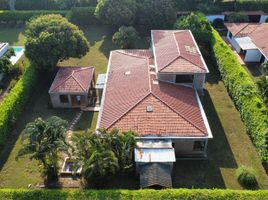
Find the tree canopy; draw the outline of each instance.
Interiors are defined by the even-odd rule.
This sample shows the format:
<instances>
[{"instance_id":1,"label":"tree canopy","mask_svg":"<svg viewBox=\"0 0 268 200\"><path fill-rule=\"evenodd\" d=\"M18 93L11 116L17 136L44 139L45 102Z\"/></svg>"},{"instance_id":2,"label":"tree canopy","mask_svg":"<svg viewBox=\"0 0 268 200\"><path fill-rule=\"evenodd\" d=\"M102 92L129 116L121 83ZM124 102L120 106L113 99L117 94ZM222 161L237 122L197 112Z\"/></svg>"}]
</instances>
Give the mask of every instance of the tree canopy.
<instances>
[{"instance_id":1,"label":"tree canopy","mask_svg":"<svg viewBox=\"0 0 268 200\"><path fill-rule=\"evenodd\" d=\"M55 15L46 15L38 17L33 19L27 24L26 29L26 36L27 38L25 46L26 48L26 56L40 69L50 70L61 60L67 59L70 57L75 57L79 58L85 55L89 50L89 44L82 31L78 29L78 27L72 24L65 18L60 15Z\"/></svg>"},{"instance_id":2,"label":"tree canopy","mask_svg":"<svg viewBox=\"0 0 268 200\"><path fill-rule=\"evenodd\" d=\"M58 117L54 116L45 120L38 118L34 121L27 124L25 130L24 128L22 140L24 142L22 147L19 151L16 158L26 155L30 155L30 159L34 159L40 161L43 166L43 174L48 180L57 176L58 172L58 166L59 152L63 151L68 153L69 145L66 143L64 135L68 122Z\"/></svg>"},{"instance_id":3,"label":"tree canopy","mask_svg":"<svg viewBox=\"0 0 268 200\"><path fill-rule=\"evenodd\" d=\"M174 5L173 0L137 0L137 4L138 8L137 13L138 20L137 18L138 24L144 25L149 28L171 28L173 25L176 19L176 10Z\"/></svg>"},{"instance_id":4,"label":"tree canopy","mask_svg":"<svg viewBox=\"0 0 268 200\"><path fill-rule=\"evenodd\" d=\"M96 15L98 19L100 19L103 23L108 24L119 26L126 25L130 25L134 23L135 19L136 9L136 5L135 0L99 0L95 11L95 15Z\"/></svg>"},{"instance_id":5,"label":"tree canopy","mask_svg":"<svg viewBox=\"0 0 268 200\"><path fill-rule=\"evenodd\" d=\"M192 32L195 38L199 44L208 44L211 42L212 34L211 26L209 22L203 14L199 13L196 14L192 13L190 15L179 18L176 22L174 26L175 29L190 29Z\"/></svg>"},{"instance_id":6,"label":"tree canopy","mask_svg":"<svg viewBox=\"0 0 268 200\"><path fill-rule=\"evenodd\" d=\"M127 27L125 26L121 26L118 31L118 32L115 33L112 38L113 43L114 43L120 47L121 48L133 48L135 46L135 42L139 39L139 35L137 31L131 26Z\"/></svg>"}]
</instances>

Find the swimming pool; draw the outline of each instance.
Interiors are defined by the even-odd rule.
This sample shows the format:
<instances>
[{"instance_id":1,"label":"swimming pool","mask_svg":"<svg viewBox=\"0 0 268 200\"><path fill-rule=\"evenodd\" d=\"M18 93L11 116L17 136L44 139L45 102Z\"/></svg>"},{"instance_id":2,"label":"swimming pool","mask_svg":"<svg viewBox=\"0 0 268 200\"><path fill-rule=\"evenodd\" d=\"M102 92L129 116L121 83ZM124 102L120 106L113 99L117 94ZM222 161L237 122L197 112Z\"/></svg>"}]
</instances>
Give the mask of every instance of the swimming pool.
<instances>
[{"instance_id":1,"label":"swimming pool","mask_svg":"<svg viewBox=\"0 0 268 200\"><path fill-rule=\"evenodd\" d=\"M12 56L10 59L10 60L13 65L16 64L16 63L21 57L24 53L24 49L25 51L24 47L20 46L14 46L10 47L13 48L15 53L15 56Z\"/></svg>"}]
</instances>

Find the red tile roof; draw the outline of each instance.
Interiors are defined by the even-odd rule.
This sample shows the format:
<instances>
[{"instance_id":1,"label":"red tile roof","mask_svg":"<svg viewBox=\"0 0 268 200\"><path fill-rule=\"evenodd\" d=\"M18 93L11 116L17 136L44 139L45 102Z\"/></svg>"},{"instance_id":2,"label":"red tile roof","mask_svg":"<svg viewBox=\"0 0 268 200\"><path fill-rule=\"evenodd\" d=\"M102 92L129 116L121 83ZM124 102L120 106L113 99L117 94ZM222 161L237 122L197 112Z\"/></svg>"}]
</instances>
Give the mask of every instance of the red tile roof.
<instances>
[{"instance_id":1,"label":"red tile roof","mask_svg":"<svg viewBox=\"0 0 268 200\"><path fill-rule=\"evenodd\" d=\"M87 93L90 87L91 82L93 78L94 72L94 67L60 67L54 80L50 88L49 92L52 93Z\"/></svg>"},{"instance_id":2,"label":"red tile roof","mask_svg":"<svg viewBox=\"0 0 268 200\"><path fill-rule=\"evenodd\" d=\"M155 74L150 73L150 61L152 57L152 52L148 50L119 50L111 52L110 63L108 70L108 76L103 100L102 109L100 115L100 121L99 128L111 129L116 128L122 131L134 130L141 136L146 136L151 135L177 137L179 136L196 137L203 137L208 135L208 131L206 128L197 100L196 94L194 89L189 87L176 85L158 81L157 83ZM153 108L152 112L146 112L147 105Z\"/></svg>"},{"instance_id":3,"label":"red tile roof","mask_svg":"<svg viewBox=\"0 0 268 200\"><path fill-rule=\"evenodd\" d=\"M264 55L268 58L268 23L225 23L226 26L229 31L236 37L246 37L246 36L250 37L253 43L261 50Z\"/></svg>"},{"instance_id":4,"label":"red tile roof","mask_svg":"<svg viewBox=\"0 0 268 200\"><path fill-rule=\"evenodd\" d=\"M151 34L152 34L153 47L155 56L155 62L159 72L164 72L189 73L207 73L208 70L197 45L190 31L188 30L152 30Z\"/></svg>"}]
</instances>

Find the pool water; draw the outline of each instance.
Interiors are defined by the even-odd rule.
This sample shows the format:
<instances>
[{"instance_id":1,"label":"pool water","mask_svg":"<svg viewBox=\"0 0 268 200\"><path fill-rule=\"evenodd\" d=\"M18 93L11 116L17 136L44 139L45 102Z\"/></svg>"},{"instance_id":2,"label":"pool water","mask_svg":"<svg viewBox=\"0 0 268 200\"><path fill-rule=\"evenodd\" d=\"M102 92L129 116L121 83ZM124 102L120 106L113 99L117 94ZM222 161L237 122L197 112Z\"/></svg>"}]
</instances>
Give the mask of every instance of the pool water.
<instances>
[{"instance_id":1,"label":"pool water","mask_svg":"<svg viewBox=\"0 0 268 200\"><path fill-rule=\"evenodd\" d=\"M24 53L24 49L25 51L24 47L18 46L13 46L12 48L14 49L15 55L16 56L12 56L10 59L10 60L13 65L16 64L17 61L21 58Z\"/></svg>"}]
</instances>

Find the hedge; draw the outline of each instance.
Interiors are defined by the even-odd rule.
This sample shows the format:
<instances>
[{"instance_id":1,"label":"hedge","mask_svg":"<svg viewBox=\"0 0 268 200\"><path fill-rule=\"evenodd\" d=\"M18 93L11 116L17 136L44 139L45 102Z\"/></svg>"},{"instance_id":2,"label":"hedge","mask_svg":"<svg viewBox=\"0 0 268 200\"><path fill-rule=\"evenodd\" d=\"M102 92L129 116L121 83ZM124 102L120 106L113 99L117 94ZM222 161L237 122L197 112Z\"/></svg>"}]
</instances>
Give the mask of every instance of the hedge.
<instances>
[{"instance_id":1,"label":"hedge","mask_svg":"<svg viewBox=\"0 0 268 200\"><path fill-rule=\"evenodd\" d=\"M33 87L36 80L37 74L36 69L35 71L34 66L31 65L26 68L26 70L20 79L14 87L10 92L0 103L0 147L2 147L13 129L15 123L18 117L22 112L30 96L32 88ZM1 200L1 196L0 194L0 198Z\"/></svg>"},{"instance_id":2,"label":"hedge","mask_svg":"<svg viewBox=\"0 0 268 200\"><path fill-rule=\"evenodd\" d=\"M105 199L111 199L132 200L130 199L149 200L153 199L156 200L160 199L167 200L183 199L192 200L211 200L209 199L218 200L268 200L268 190L258 190L254 191L244 190L222 190L214 189L216 190L202 189L175 189L153 190L48 190L50 189L42 190L34 190L12 189L2 189L0 192L0 200L9 200L13 199L20 200L38 200L36 199L63 200L67 199L70 200L84 200L88 199L92 200Z\"/></svg>"},{"instance_id":3,"label":"hedge","mask_svg":"<svg viewBox=\"0 0 268 200\"><path fill-rule=\"evenodd\" d=\"M17 21L25 22L29 20L31 18L35 16L38 16L48 14L61 14L62 16L66 16L68 13L68 11L59 11L61 10L53 11L39 10L37 11L0 11L0 22L19 22Z\"/></svg>"},{"instance_id":4,"label":"hedge","mask_svg":"<svg viewBox=\"0 0 268 200\"><path fill-rule=\"evenodd\" d=\"M258 91L257 87L248 73L240 64L237 59L234 53L221 37L215 29L212 30L213 35L212 54L213 52L220 72L225 85L236 106L240 113L242 119L252 140L256 147L263 160L268 164L268 148L267 144L268 136L268 109Z\"/></svg>"},{"instance_id":5,"label":"hedge","mask_svg":"<svg viewBox=\"0 0 268 200\"><path fill-rule=\"evenodd\" d=\"M76 8L72 8L68 14L67 17L69 21L78 25L85 25L94 24L98 24L101 22L95 17L94 13L95 11L95 7L74 7Z\"/></svg>"}]
</instances>

